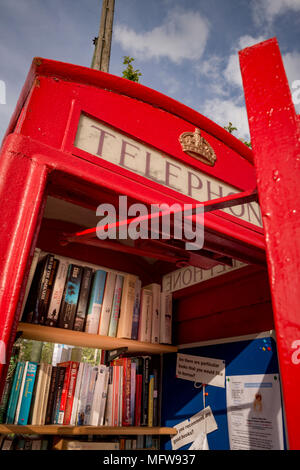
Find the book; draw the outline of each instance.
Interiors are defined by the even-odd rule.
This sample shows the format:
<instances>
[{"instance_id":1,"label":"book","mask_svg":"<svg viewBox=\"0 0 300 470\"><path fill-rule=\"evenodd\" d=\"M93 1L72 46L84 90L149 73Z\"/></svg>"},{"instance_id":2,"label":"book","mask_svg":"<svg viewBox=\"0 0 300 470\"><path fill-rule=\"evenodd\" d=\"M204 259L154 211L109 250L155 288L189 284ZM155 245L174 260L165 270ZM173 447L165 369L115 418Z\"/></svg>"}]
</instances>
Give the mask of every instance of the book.
<instances>
[{"instance_id":1,"label":"book","mask_svg":"<svg viewBox=\"0 0 300 470\"><path fill-rule=\"evenodd\" d=\"M130 397L131 395L130 402L130 425L134 425L135 406L136 388L136 376L137 364L135 360L134 359L136 358L132 358L131 361L131 371L130 376L131 374L131 378Z\"/></svg>"},{"instance_id":2,"label":"book","mask_svg":"<svg viewBox=\"0 0 300 470\"><path fill-rule=\"evenodd\" d=\"M39 322L40 310L43 303L43 298L46 294L46 290L48 281L46 283L46 276L50 277L50 270L53 264L54 256L49 254L40 259L37 264L36 270L33 279L29 292L26 304L24 309L23 320L27 322L32 323L38 324Z\"/></svg>"},{"instance_id":3,"label":"book","mask_svg":"<svg viewBox=\"0 0 300 470\"><path fill-rule=\"evenodd\" d=\"M54 395L52 414L51 420L52 424L59 424L59 420L60 404L64 381L65 376L66 368L61 366L57 366L58 370L58 378Z\"/></svg>"},{"instance_id":4,"label":"book","mask_svg":"<svg viewBox=\"0 0 300 470\"><path fill-rule=\"evenodd\" d=\"M36 387L35 392L33 397L32 410L31 423L32 425L36 425L40 424L38 416L40 413L42 405L44 399L43 395L43 391L45 384L47 376L46 377L46 372L48 365L47 363L41 363L39 369L37 373L36 382Z\"/></svg>"},{"instance_id":5,"label":"book","mask_svg":"<svg viewBox=\"0 0 300 470\"><path fill-rule=\"evenodd\" d=\"M122 291L122 298L120 306L120 311L117 329L117 337L131 339L132 331L132 327L133 315L135 299L135 289L136 283L138 279L137 276L130 274L125 274Z\"/></svg>"},{"instance_id":6,"label":"book","mask_svg":"<svg viewBox=\"0 0 300 470\"><path fill-rule=\"evenodd\" d=\"M141 418L142 402L142 398L143 376L143 361L142 357L138 357L134 359L136 362L136 385L135 406L135 411L134 422L135 426L140 426L141 424Z\"/></svg>"},{"instance_id":7,"label":"book","mask_svg":"<svg viewBox=\"0 0 300 470\"><path fill-rule=\"evenodd\" d=\"M99 424L100 416L100 410L101 404L103 397L104 385L105 387L106 366L101 364L98 368L97 376L95 386L93 398L91 407L91 411L89 424L96 426L100 425Z\"/></svg>"},{"instance_id":8,"label":"book","mask_svg":"<svg viewBox=\"0 0 300 470\"><path fill-rule=\"evenodd\" d=\"M154 376L152 373L149 377L149 391L148 396L149 394L148 401L148 426L151 427L153 426L153 417L154 411L153 407L154 403Z\"/></svg>"},{"instance_id":9,"label":"book","mask_svg":"<svg viewBox=\"0 0 300 470\"><path fill-rule=\"evenodd\" d=\"M64 415L63 424L65 425L69 425L71 420L72 409L74 400L75 389L79 366L79 362L72 361L70 367L70 377L66 400Z\"/></svg>"},{"instance_id":10,"label":"book","mask_svg":"<svg viewBox=\"0 0 300 470\"><path fill-rule=\"evenodd\" d=\"M148 424L148 418L149 396L149 372L151 357L149 356L144 356L142 357L143 361L143 374L142 389L141 410L141 426L147 426Z\"/></svg>"},{"instance_id":11,"label":"book","mask_svg":"<svg viewBox=\"0 0 300 470\"><path fill-rule=\"evenodd\" d=\"M81 281L83 269L81 266L70 264L68 268L68 272L66 281L61 305L59 315L59 327L67 329L73 329L80 288Z\"/></svg>"},{"instance_id":12,"label":"book","mask_svg":"<svg viewBox=\"0 0 300 470\"><path fill-rule=\"evenodd\" d=\"M21 400L19 413L17 419L17 425L28 425L28 420L30 409L32 398L37 369L37 363L32 362L28 362L26 373L24 369L24 375L25 377L23 391ZM21 390L20 393L21 395Z\"/></svg>"},{"instance_id":13,"label":"book","mask_svg":"<svg viewBox=\"0 0 300 470\"><path fill-rule=\"evenodd\" d=\"M93 273L92 269L88 267L84 267L83 272L80 290L79 298L77 307L76 312L74 324L74 331L84 331L86 317L88 305L91 286Z\"/></svg>"},{"instance_id":14,"label":"book","mask_svg":"<svg viewBox=\"0 0 300 470\"><path fill-rule=\"evenodd\" d=\"M141 297L140 317L139 322L138 340L142 342L151 342L151 335L152 317L152 313L153 295L152 290L142 288Z\"/></svg>"},{"instance_id":15,"label":"book","mask_svg":"<svg viewBox=\"0 0 300 470\"><path fill-rule=\"evenodd\" d=\"M104 291L107 272L103 270L97 270L94 274L92 285L91 294L89 302L88 310L86 318L86 323L85 330L87 333L96 334L98 333L99 323Z\"/></svg>"},{"instance_id":16,"label":"book","mask_svg":"<svg viewBox=\"0 0 300 470\"><path fill-rule=\"evenodd\" d=\"M142 284L140 279L137 279L135 287L135 297L133 314L132 323L132 327L131 338L135 340L139 339L138 338L138 332L139 322L140 310L141 290L141 286Z\"/></svg>"},{"instance_id":17,"label":"book","mask_svg":"<svg viewBox=\"0 0 300 470\"><path fill-rule=\"evenodd\" d=\"M151 290L153 294L152 303L152 314L151 337L151 343L159 344L160 340L160 316L161 304L160 306L161 301L160 296L161 298L161 288L160 284L154 283L153 283L149 285L144 288L149 289Z\"/></svg>"},{"instance_id":18,"label":"book","mask_svg":"<svg viewBox=\"0 0 300 470\"><path fill-rule=\"evenodd\" d=\"M46 411L45 420L45 424L47 425L52 423L52 413L54 405L55 396L57 388L58 381L59 375L59 369L56 365L52 367L50 382L49 393Z\"/></svg>"},{"instance_id":19,"label":"book","mask_svg":"<svg viewBox=\"0 0 300 470\"><path fill-rule=\"evenodd\" d=\"M107 426L112 426L112 419L113 411L112 407L113 403L113 366L108 366L108 378L107 395L105 412L104 421L104 425Z\"/></svg>"},{"instance_id":20,"label":"book","mask_svg":"<svg viewBox=\"0 0 300 470\"><path fill-rule=\"evenodd\" d=\"M161 318L160 339L161 344L172 344L172 293L162 292L161 295Z\"/></svg>"},{"instance_id":21,"label":"book","mask_svg":"<svg viewBox=\"0 0 300 470\"><path fill-rule=\"evenodd\" d=\"M23 300L21 310L20 309L20 314L19 321L22 318L27 300L31 285L37 265L41 252L40 248L35 248L30 269L29 272L26 286Z\"/></svg>"},{"instance_id":22,"label":"book","mask_svg":"<svg viewBox=\"0 0 300 470\"><path fill-rule=\"evenodd\" d=\"M70 422L70 426L71 425L75 426L77 423L77 414L79 398L80 389L81 387L83 374L84 368L85 363L80 362L77 376L75 389L74 393L74 397Z\"/></svg>"},{"instance_id":23,"label":"book","mask_svg":"<svg viewBox=\"0 0 300 470\"><path fill-rule=\"evenodd\" d=\"M110 442L106 441L102 442L91 442L67 439L60 439L54 446L55 451L56 450L112 450L119 450L119 442Z\"/></svg>"},{"instance_id":24,"label":"book","mask_svg":"<svg viewBox=\"0 0 300 470\"><path fill-rule=\"evenodd\" d=\"M14 424L17 425L20 411L23 394L27 372L29 361L25 361L25 363L22 378L18 396L17 404L15 412Z\"/></svg>"},{"instance_id":25,"label":"book","mask_svg":"<svg viewBox=\"0 0 300 470\"><path fill-rule=\"evenodd\" d=\"M91 372L90 374L86 401L85 408L84 425L90 425L91 415L92 405L94 396L95 388L98 372L98 367L96 366L91 368Z\"/></svg>"},{"instance_id":26,"label":"book","mask_svg":"<svg viewBox=\"0 0 300 470\"><path fill-rule=\"evenodd\" d=\"M45 258L44 265L43 273L42 273L40 286L39 295L37 301L36 308L33 315L33 323L37 323L44 324L44 319L46 304L46 298L48 287L49 281L53 267L54 260L54 256L52 254L48 254Z\"/></svg>"},{"instance_id":27,"label":"book","mask_svg":"<svg viewBox=\"0 0 300 470\"><path fill-rule=\"evenodd\" d=\"M64 381L61 395L59 408L58 423L56 424L65 424L64 421L66 407L68 396L71 379L73 369L75 372L78 368L78 363L73 361L69 361L62 363L58 363L59 368L60 367L65 367ZM74 378L73 376L73 380L74 382Z\"/></svg>"},{"instance_id":28,"label":"book","mask_svg":"<svg viewBox=\"0 0 300 470\"><path fill-rule=\"evenodd\" d=\"M44 425L46 417L47 405L49 397L51 380L52 374L52 366L51 364L47 364L46 373L46 378L44 386L42 392L42 405L38 414L38 423L36 424Z\"/></svg>"},{"instance_id":29,"label":"book","mask_svg":"<svg viewBox=\"0 0 300 470\"><path fill-rule=\"evenodd\" d=\"M90 378L92 367L91 365L85 363L84 367L81 386L79 394L78 402L77 421L77 425L79 426L84 424L85 422L85 416L87 397L89 386Z\"/></svg>"},{"instance_id":30,"label":"book","mask_svg":"<svg viewBox=\"0 0 300 470\"><path fill-rule=\"evenodd\" d=\"M104 382L104 384L100 406L99 419L98 426L102 426L104 424L105 412L107 402L108 388L109 375L110 375L109 367L106 367Z\"/></svg>"},{"instance_id":31,"label":"book","mask_svg":"<svg viewBox=\"0 0 300 470\"><path fill-rule=\"evenodd\" d=\"M46 326L53 326L53 327L57 326L59 315L60 307L64 291L64 289L67 277L68 271L69 262L63 257L58 256L54 255L59 261L59 263L53 288L50 302L45 321Z\"/></svg>"},{"instance_id":32,"label":"book","mask_svg":"<svg viewBox=\"0 0 300 470\"><path fill-rule=\"evenodd\" d=\"M121 426L129 426L131 423L131 358L125 357L113 361L114 366L122 366L122 405Z\"/></svg>"},{"instance_id":33,"label":"book","mask_svg":"<svg viewBox=\"0 0 300 470\"><path fill-rule=\"evenodd\" d=\"M116 273L112 272L108 272L106 282L102 306L101 310L98 334L106 336L108 335L109 326L110 322L112 308L116 278Z\"/></svg>"},{"instance_id":34,"label":"book","mask_svg":"<svg viewBox=\"0 0 300 470\"><path fill-rule=\"evenodd\" d=\"M18 362L18 358L20 350L20 345L14 345L12 351L10 361L6 378L4 387L0 404L0 423L5 423L6 419L7 409L12 388L13 384L14 376Z\"/></svg>"},{"instance_id":35,"label":"book","mask_svg":"<svg viewBox=\"0 0 300 470\"><path fill-rule=\"evenodd\" d=\"M108 336L112 337L116 337L118 321L119 317L120 306L122 294L122 289L124 280L124 276L122 275L117 274L114 292L113 302L111 315Z\"/></svg>"},{"instance_id":36,"label":"book","mask_svg":"<svg viewBox=\"0 0 300 470\"><path fill-rule=\"evenodd\" d=\"M18 362L15 372L11 391L9 399L7 412L6 419L6 423L9 424L14 424L14 420L21 386L24 370L25 366L25 362Z\"/></svg>"},{"instance_id":37,"label":"book","mask_svg":"<svg viewBox=\"0 0 300 470\"><path fill-rule=\"evenodd\" d=\"M112 388L112 414L111 425L114 426L118 426L119 424L119 399L120 389L119 391L120 385L120 372L121 366L115 365L113 367Z\"/></svg>"},{"instance_id":38,"label":"book","mask_svg":"<svg viewBox=\"0 0 300 470\"><path fill-rule=\"evenodd\" d=\"M42 304L40 308L39 317L39 324L45 324L52 293L59 263L59 261L54 257L51 265L51 262L48 267L43 288L42 290L41 297Z\"/></svg>"}]
</instances>

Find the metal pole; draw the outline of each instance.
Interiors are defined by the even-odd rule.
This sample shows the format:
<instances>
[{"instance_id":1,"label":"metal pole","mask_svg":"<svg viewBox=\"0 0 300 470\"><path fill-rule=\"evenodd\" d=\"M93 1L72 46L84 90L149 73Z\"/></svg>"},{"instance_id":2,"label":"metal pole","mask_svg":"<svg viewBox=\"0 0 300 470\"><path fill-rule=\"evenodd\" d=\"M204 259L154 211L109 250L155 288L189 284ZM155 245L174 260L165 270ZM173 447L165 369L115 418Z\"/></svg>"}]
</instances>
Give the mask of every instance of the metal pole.
<instances>
[{"instance_id":1,"label":"metal pole","mask_svg":"<svg viewBox=\"0 0 300 470\"><path fill-rule=\"evenodd\" d=\"M97 38L94 39L95 49L93 58L91 68L105 72L109 72L109 67L111 48L112 34L113 26L114 10L115 0L103 0L102 5L102 10L99 33Z\"/></svg>"}]
</instances>

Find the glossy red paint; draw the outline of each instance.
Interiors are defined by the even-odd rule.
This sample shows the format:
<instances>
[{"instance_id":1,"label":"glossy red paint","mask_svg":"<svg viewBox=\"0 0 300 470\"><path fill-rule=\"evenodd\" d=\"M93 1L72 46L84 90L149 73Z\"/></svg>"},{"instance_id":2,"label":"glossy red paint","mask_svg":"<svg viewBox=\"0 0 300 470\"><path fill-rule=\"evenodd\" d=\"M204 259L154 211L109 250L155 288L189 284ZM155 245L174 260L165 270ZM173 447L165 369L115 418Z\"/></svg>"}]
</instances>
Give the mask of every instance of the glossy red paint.
<instances>
[{"instance_id":1,"label":"glossy red paint","mask_svg":"<svg viewBox=\"0 0 300 470\"><path fill-rule=\"evenodd\" d=\"M300 383L300 363L299 359L300 321L299 275L300 267L300 207L299 174L300 164L300 139L299 118L296 114L276 38L265 42L244 50L240 54L240 59L256 172L259 197L265 232L267 257L280 366L289 443L290 449L300 449L299 423L300 419L299 395Z\"/></svg>"}]
</instances>

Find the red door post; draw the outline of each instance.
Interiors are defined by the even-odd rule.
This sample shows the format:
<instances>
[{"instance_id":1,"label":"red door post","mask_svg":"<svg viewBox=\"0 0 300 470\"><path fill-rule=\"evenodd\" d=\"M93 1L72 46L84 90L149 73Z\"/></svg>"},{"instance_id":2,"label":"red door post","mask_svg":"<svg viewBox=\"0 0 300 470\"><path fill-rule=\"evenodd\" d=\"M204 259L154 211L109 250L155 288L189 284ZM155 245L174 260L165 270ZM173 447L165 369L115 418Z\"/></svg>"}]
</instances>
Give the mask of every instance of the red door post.
<instances>
[{"instance_id":1,"label":"red door post","mask_svg":"<svg viewBox=\"0 0 300 470\"><path fill-rule=\"evenodd\" d=\"M0 338L2 350L2 358L0 366L0 397L3 390L11 349L14 341L18 321L17 314L17 308L24 275L33 240L37 236L39 217L43 200L47 175L47 168L17 149L12 140L9 136L1 153L0 160L0 203L1 225L0 250ZM5 360L3 360L3 352L5 352ZM12 144L7 145L10 139Z\"/></svg>"},{"instance_id":2,"label":"red door post","mask_svg":"<svg viewBox=\"0 0 300 470\"><path fill-rule=\"evenodd\" d=\"M288 437L290 449L300 449L300 434L299 430L300 414L299 398L300 380L300 133L296 114L276 39L271 39L240 52L240 61L257 178L258 191L265 233L268 266L278 350Z\"/></svg>"}]
</instances>

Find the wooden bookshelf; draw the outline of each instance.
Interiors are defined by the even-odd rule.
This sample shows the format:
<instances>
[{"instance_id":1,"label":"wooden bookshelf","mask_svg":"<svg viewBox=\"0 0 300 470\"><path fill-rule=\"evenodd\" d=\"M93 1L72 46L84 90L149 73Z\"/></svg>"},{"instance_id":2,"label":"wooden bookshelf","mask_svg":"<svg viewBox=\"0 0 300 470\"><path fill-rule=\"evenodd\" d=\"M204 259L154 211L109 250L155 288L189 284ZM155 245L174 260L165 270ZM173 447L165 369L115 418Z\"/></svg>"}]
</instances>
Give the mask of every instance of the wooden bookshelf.
<instances>
[{"instance_id":1,"label":"wooden bookshelf","mask_svg":"<svg viewBox=\"0 0 300 470\"><path fill-rule=\"evenodd\" d=\"M79 426L57 425L20 425L0 424L0 434L26 434L49 435L115 435L119 436L124 435L177 435L177 429L170 427L138 427L134 426L122 427L94 426Z\"/></svg>"},{"instance_id":2,"label":"wooden bookshelf","mask_svg":"<svg viewBox=\"0 0 300 470\"><path fill-rule=\"evenodd\" d=\"M22 331L22 338L46 342L58 343L80 347L85 347L108 350L112 350L118 348L127 347L129 353L149 353L147 354L173 353L179 351L176 346L149 343L140 342L133 340L110 337L64 329L20 322L18 326L18 331Z\"/></svg>"}]
</instances>

